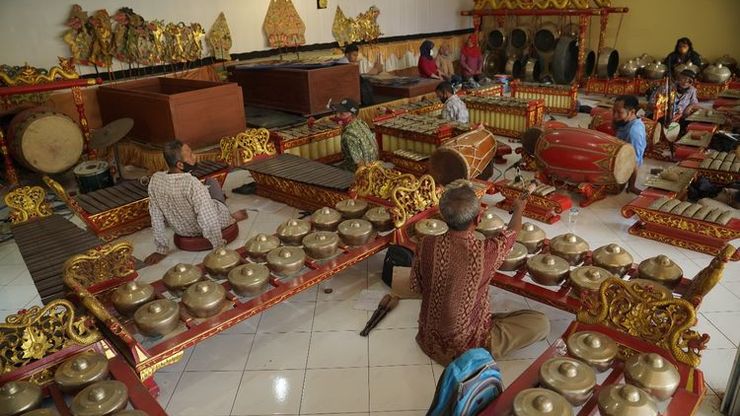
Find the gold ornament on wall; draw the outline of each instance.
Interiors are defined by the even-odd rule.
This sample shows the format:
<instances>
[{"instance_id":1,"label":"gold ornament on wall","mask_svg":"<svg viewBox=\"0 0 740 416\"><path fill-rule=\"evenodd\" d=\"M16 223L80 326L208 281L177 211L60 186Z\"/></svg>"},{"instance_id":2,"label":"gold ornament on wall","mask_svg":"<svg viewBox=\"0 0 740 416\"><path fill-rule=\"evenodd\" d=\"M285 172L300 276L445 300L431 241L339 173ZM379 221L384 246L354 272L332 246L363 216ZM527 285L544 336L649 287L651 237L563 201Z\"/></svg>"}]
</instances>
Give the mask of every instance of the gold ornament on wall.
<instances>
[{"instance_id":1,"label":"gold ornament on wall","mask_svg":"<svg viewBox=\"0 0 740 416\"><path fill-rule=\"evenodd\" d=\"M263 24L263 29L268 38L268 45L273 48L296 47L305 44L305 25L294 6L291 0L271 0Z\"/></svg>"},{"instance_id":2,"label":"gold ornament on wall","mask_svg":"<svg viewBox=\"0 0 740 416\"><path fill-rule=\"evenodd\" d=\"M221 12L210 29L206 37L206 42L210 50L210 55L219 60L231 60L230 53L229 53L232 46L232 40L229 27L223 12Z\"/></svg>"},{"instance_id":3,"label":"gold ornament on wall","mask_svg":"<svg viewBox=\"0 0 740 416\"><path fill-rule=\"evenodd\" d=\"M333 23L332 32L340 47L341 46L362 41L367 42L372 42L378 39L382 34L377 21L380 11L376 6L371 6L367 11L360 14L355 18L348 18L338 5Z\"/></svg>"}]
</instances>

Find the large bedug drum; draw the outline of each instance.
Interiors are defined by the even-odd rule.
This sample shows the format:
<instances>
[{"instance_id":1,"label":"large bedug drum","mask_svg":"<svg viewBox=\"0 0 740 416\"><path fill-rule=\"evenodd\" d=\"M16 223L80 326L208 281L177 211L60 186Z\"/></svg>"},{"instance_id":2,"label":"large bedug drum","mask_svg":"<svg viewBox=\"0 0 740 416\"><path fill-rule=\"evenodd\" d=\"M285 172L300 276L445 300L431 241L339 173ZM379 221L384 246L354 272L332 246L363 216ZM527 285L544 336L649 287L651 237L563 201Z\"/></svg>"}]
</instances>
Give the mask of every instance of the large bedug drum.
<instances>
[{"instance_id":1,"label":"large bedug drum","mask_svg":"<svg viewBox=\"0 0 740 416\"><path fill-rule=\"evenodd\" d=\"M611 135L615 135L616 133L612 123L612 116L610 112L594 115L589 126L590 129L599 131ZM642 118L643 123L646 131L647 145L657 145L660 141L663 135L663 128L661 124L650 119Z\"/></svg>"},{"instance_id":2,"label":"large bedug drum","mask_svg":"<svg viewBox=\"0 0 740 416\"><path fill-rule=\"evenodd\" d=\"M444 185L458 179L472 179L477 177L486 170L495 155L497 143L492 133L486 129L480 128L457 136L435 150L430 159L430 173L437 183Z\"/></svg>"},{"instance_id":3,"label":"large bedug drum","mask_svg":"<svg viewBox=\"0 0 740 416\"><path fill-rule=\"evenodd\" d=\"M23 111L13 118L9 127L8 141L10 153L19 164L33 171L50 174L64 172L76 165L82 154L84 142L82 131L77 123L67 115L45 108L40 107Z\"/></svg>"},{"instance_id":4,"label":"large bedug drum","mask_svg":"<svg viewBox=\"0 0 740 416\"><path fill-rule=\"evenodd\" d=\"M545 130L538 128L529 129L522 138L522 144L525 151L529 154L534 156L541 169L549 176L571 183L589 183L599 185L622 184L627 182L636 166L636 154L632 145L610 135L594 130L570 127L553 130Z\"/></svg>"}]
</instances>

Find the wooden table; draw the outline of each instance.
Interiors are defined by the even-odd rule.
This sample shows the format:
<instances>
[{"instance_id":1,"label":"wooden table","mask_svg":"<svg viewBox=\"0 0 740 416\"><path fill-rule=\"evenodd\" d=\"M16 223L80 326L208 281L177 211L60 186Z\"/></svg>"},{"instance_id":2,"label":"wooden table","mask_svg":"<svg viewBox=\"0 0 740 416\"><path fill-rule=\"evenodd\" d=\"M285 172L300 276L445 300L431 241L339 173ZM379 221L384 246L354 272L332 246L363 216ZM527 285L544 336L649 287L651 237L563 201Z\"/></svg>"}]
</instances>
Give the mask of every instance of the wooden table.
<instances>
[{"instance_id":1,"label":"wooden table","mask_svg":"<svg viewBox=\"0 0 740 416\"><path fill-rule=\"evenodd\" d=\"M332 65L326 66L287 67L283 66L237 66L229 68L229 79L237 83L242 87L244 102L248 105L273 109L304 115L312 115L330 112L326 107L330 99L336 103L348 97L360 102L359 70L357 65Z\"/></svg>"},{"instance_id":2,"label":"wooden table","mask_svg":"<svg viewBox=\"0 0 740 416\"><path fill-rule=\"evenodd\" d=\"M375 82L371 78L370 81L372 84L374 94L382 96L408 98L419 96L435 92L437 85L441 83L441 80L433 79L419 78L418 82L411 84L383 84Z\"/></svg>"}]
</instances>

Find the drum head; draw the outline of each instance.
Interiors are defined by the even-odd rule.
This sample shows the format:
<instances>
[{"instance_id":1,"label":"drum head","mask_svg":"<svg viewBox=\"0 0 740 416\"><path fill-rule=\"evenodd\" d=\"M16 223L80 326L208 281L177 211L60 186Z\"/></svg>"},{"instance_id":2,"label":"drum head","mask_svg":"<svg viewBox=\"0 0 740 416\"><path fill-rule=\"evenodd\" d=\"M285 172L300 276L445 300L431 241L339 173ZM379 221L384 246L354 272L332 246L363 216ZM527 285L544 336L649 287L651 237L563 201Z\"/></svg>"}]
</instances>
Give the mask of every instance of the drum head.
<instances>
[{"instance_id":1,"label":"drum head","mask_svg":"<svg viewBox=\"0 0 740 416\"><path fill-rule=\"evenodd\" d=\"M430 173L437 183L442 185L446 185L458 179L469 179L470 170L466 158L454 149L450 148L440 147L431 155L430 162Z\"/></svg>"},{"instance_id":2,"label":"drum head","mask_svg":"<svg viewBox=\"0 0 740 416\"><path fill-rule=\"evenodd\" d=\"M50 113L39 113L26 122L22 131L17 132L20 137L15 137L14 140L21 140L20 147L23 156L26 161L34 170L48 174L64 172L76 164L82 154L84 141L80 127L70 118L64 114Z\"/></svg>"},{"instance_id":3,"label":"drum head","mask_svg":"<svg viewBox=\"0 0 740 416\"><path fill-rule=\"evenodd\" d=\"M545 133L544 129L537 127L533 127L524 132L521 139L522 147L528 156L534 156L537 143L544 134Z\"/></svg>"},{"instance_id":4,"label":"drum head","mask_svg":"<svg viewBox=\"0 0 740 416\"><path fill-rule=\"evenodd\" d=\"M636 167L636 153L634 148L631 144L626 144L617 151L614 163L614 177L617 184L623 184L628 181Z\"/></svg>"}]
</instances>

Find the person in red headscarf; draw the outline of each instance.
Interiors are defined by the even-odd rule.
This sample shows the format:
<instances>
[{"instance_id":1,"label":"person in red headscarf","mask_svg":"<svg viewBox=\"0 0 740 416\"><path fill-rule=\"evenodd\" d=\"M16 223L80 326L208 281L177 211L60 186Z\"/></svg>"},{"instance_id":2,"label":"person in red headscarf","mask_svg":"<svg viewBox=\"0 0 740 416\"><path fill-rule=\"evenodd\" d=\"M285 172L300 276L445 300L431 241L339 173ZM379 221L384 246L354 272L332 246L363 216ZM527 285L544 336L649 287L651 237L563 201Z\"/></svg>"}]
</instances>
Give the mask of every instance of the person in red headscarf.
<instances>
[{"instance_id":1,"label":"person in red headscarf","mask_svg":"<svg viewBox=\"0 0 740 416\"><path fill-rule=\"evenodd\" d=\"M483 57L478 43L476 34L471 34L463 46L461 51L460 64L462 71L463 78L467 81L479 81L482 79Z\"/></svg>"}]
</instances>

